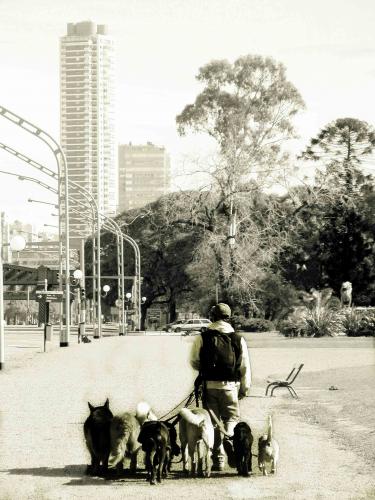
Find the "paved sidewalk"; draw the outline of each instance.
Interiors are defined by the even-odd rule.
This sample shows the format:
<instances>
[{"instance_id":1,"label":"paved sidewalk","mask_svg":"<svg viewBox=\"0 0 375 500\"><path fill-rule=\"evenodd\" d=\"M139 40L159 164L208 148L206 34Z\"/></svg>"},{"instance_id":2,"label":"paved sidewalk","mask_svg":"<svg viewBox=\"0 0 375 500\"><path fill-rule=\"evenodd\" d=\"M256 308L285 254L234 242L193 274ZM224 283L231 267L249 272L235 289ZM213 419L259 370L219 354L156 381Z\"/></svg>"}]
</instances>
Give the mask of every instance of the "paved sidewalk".
<instances>
[{"instance_id":1,"label":"paved sidewalk","mask_svg":"<svg viewBox=\"0 0 375 500\"><path fill-rule=\"evenodd\" d=\"M338 449L326 433L294 419L284 410L278 410L280 403L299 404L282 396L275 398L264 398L264 373L271 373L288 366L293 357L289 350L253 348L251 354L256 376L252 396L241 403L242 413L251 423L256 438L263 430L267 414L272 411L281 448L280 468L277 477L261 477L254 464L255 476L250 478L239 478L232 469L213 475L211 479L198 479L182 478L179 465L175 466L175 472L161 485L152 487L146 483L143 470L136 477L113 481L87 477L84 473L89 457L83 438L82 425L88 414L87 401L101 405L108 396L113 413L133 409L140 400L148 401L160 417L176 405L191 391L194 374L187 362L192 339L188 338L158 336L146 337L119 337L115 336L95 341L89 344L72 344L67 348L58 348L46 353L39 352L15 367L7 367L0 375L0 500L86 499L151 498L167 500L177 498L201 499L244 498L304 499L313 498L369 498L374 486L366 475L360 475L363 466L352 452ZM360 363L358 356L369 362L368 349L358 349L355 363ZM330 368L334 363L341 364L341 354L333 357L333 350L329 350ZM337 485L336 476L337 467L345 468L345 473Z\"/></svg>"}]
</instances>

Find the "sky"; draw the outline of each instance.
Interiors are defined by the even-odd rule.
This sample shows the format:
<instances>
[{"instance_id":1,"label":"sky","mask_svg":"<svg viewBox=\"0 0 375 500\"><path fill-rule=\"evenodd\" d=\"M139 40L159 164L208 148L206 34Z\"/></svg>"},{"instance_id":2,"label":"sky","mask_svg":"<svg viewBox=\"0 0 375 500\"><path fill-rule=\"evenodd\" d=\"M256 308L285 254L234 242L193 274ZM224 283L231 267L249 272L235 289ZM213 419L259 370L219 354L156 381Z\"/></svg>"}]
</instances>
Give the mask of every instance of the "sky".
<instances>
[{"instance_id":1,"label":"sky","mask_svg":"<svg viewBox=\"0 0 375 500\"><path fill-rule=\"evenodd\" d=\"M116 74L117 142L143 144L149 141L166 148L171 155L173 188L177 189L192 185L198 180L186 175L186 158L192 155L204 157L212 146L204 137L190 136L181 139L176 132L175 118L187 104L192 103L201 88L195 78L200 67L214 59L226 59L231 62L247 53L269 56L285 65L288 78L300 92L307 107L295 120L300 149L324 126L334 119L349 116L375 124L374 104L375 74L375 1L369 0L233 0L0 0L0 104L48 131L59 141L59 37L66 35L66 23L87 20L106 25L116 44ZM56 225L53 206L27 202L29 198L55 203L55 196L35 185L0 173L0 209L6 212L10 221L18 218L42 228L44 224ZM0 142L5 144L50 167L54 167L54 157L34 138L0 116ZM0 170L32 176L36 173L22 162L0 149Z\"/></svg>"}]
</instances>

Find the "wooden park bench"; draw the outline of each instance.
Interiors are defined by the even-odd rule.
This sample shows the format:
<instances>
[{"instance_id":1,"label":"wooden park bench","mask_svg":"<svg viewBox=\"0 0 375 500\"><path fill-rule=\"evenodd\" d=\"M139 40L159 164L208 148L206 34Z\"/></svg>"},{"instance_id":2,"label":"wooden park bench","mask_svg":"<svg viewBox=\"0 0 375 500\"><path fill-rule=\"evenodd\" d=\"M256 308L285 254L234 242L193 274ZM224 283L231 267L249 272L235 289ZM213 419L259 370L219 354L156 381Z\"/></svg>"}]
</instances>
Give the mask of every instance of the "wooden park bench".
<instances>
[{"instance_id":1,"label":"wooden park bench","mask_svg":"<svg viewBox=\"0 0 375 500\"><path fill-rule=\"evenodd\" d=\"M302 369L305 364L298 364L293 367L291 371L288 375L285 380L279 379L273 379L267 380L268 385L267 386L265 394L267 397L268 393L268 390L272 387L271 391L270 396L273 396L273 392L278 388L283 388L281 387L287 388L292 397L298 399L298 396L295 390L292 386L293 383Z\"/></svg>"}]
</instances>

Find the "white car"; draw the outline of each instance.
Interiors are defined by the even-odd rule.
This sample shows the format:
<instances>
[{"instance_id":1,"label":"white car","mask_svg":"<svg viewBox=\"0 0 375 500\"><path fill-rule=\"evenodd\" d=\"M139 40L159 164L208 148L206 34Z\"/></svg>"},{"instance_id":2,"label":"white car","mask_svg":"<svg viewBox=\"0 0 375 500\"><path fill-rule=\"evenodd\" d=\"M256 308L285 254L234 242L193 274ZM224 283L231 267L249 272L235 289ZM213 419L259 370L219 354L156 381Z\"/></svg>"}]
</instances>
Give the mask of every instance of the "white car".
<instances>
[{"instance_id":1,"label":"white car","mask_svg":"<svg viewBox=\"0 0 375 500\"><path fill-rule=\"evenodd\" d=\"M171 326L171 330L177 332L186 332L187 336L190 332L194 331L198 331L202 332L205 331L208 326L212 322L208 319L203 318L199 318L197 319L193 319L185 320L184 322L174 325Z\"/></svg>"},{"instance_id":2,"label":"white car","mask_svg":"<svg viewBox=\"0 0 375 500\"><path fill-rule=\"evenodd\" d=\"M187 320L184 320L180 319L166 325L163 329L164 331L169 332L175 331L176 327L185 322Z\"/></svg>"}]
</instances>

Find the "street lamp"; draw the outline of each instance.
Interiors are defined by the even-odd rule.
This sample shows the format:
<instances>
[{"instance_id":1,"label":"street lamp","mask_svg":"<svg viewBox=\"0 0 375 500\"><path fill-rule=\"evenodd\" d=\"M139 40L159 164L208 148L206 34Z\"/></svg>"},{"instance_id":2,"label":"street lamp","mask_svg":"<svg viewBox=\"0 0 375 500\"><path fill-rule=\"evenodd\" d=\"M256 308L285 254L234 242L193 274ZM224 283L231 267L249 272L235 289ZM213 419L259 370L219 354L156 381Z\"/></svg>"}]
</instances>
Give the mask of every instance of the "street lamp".
<instances>
[{"instance_id":1,"label":"street lamp","mask_svg":"<svg viewBox=\"0 0 375 500\"><path fill-rule=\"evenodd\" d=\"M128 329L128 313L129 305L131 302L132 296L133 295L129 292L125 294L125 320L124 318L125 326L125 331L127 335Z\"/></svg>"},{"instance_id":2,"label":"street lamp","mask_svg":"<svg viewBox=\"0 0 375 500\"><path fill-rule=\"evenodd\" d=\"M40 200L37 200L29 198L27 201L30 203L35 203L44 204L52 206L57 209L59 208L58 205L57 205L53 203Z\"/></svg>"},{"instance_id":3,"label":"street lamp","mask_svg":"<svg viewBox=\"0 0 375 500\"><path fill-rule=\"evenodd\" d=\"M77 297L78 315L78 342L79 344L85 333L86 306L84 286L82 290L82 283L83 273L81 269L76 269L73 273L73 278L74 282L72 282L72 286L77 286L76 291L77 289L77 294L76 299Z\"/></svg>"},{"instance_id":4,"label":"street lamp","mask_svg":"<svg viewBox=\"0 0 375 500\"><path fill-rule=\"evenodd\" d=\"M105 294L101 296L103 297L106 297L111 288L109 285L104 285L102 288L102 289L104 293Z\"/></svg>"},{"instance_id":5,"label":"street lamp","mask_svg":"<svg viewBox=\"0 0 375 500\"><path fill-rule=\"evenodd\" d=\"M4 317L4 310L3 297L4 293L3 288L3 273L2 250L2 231L0 231L0 370L3 368L5 359L5 340ZM20 235L15 235L10 242L10 247L12 251L21 251L25 248L26 244L24 237Z\"/></svg>"}]
</instances>

